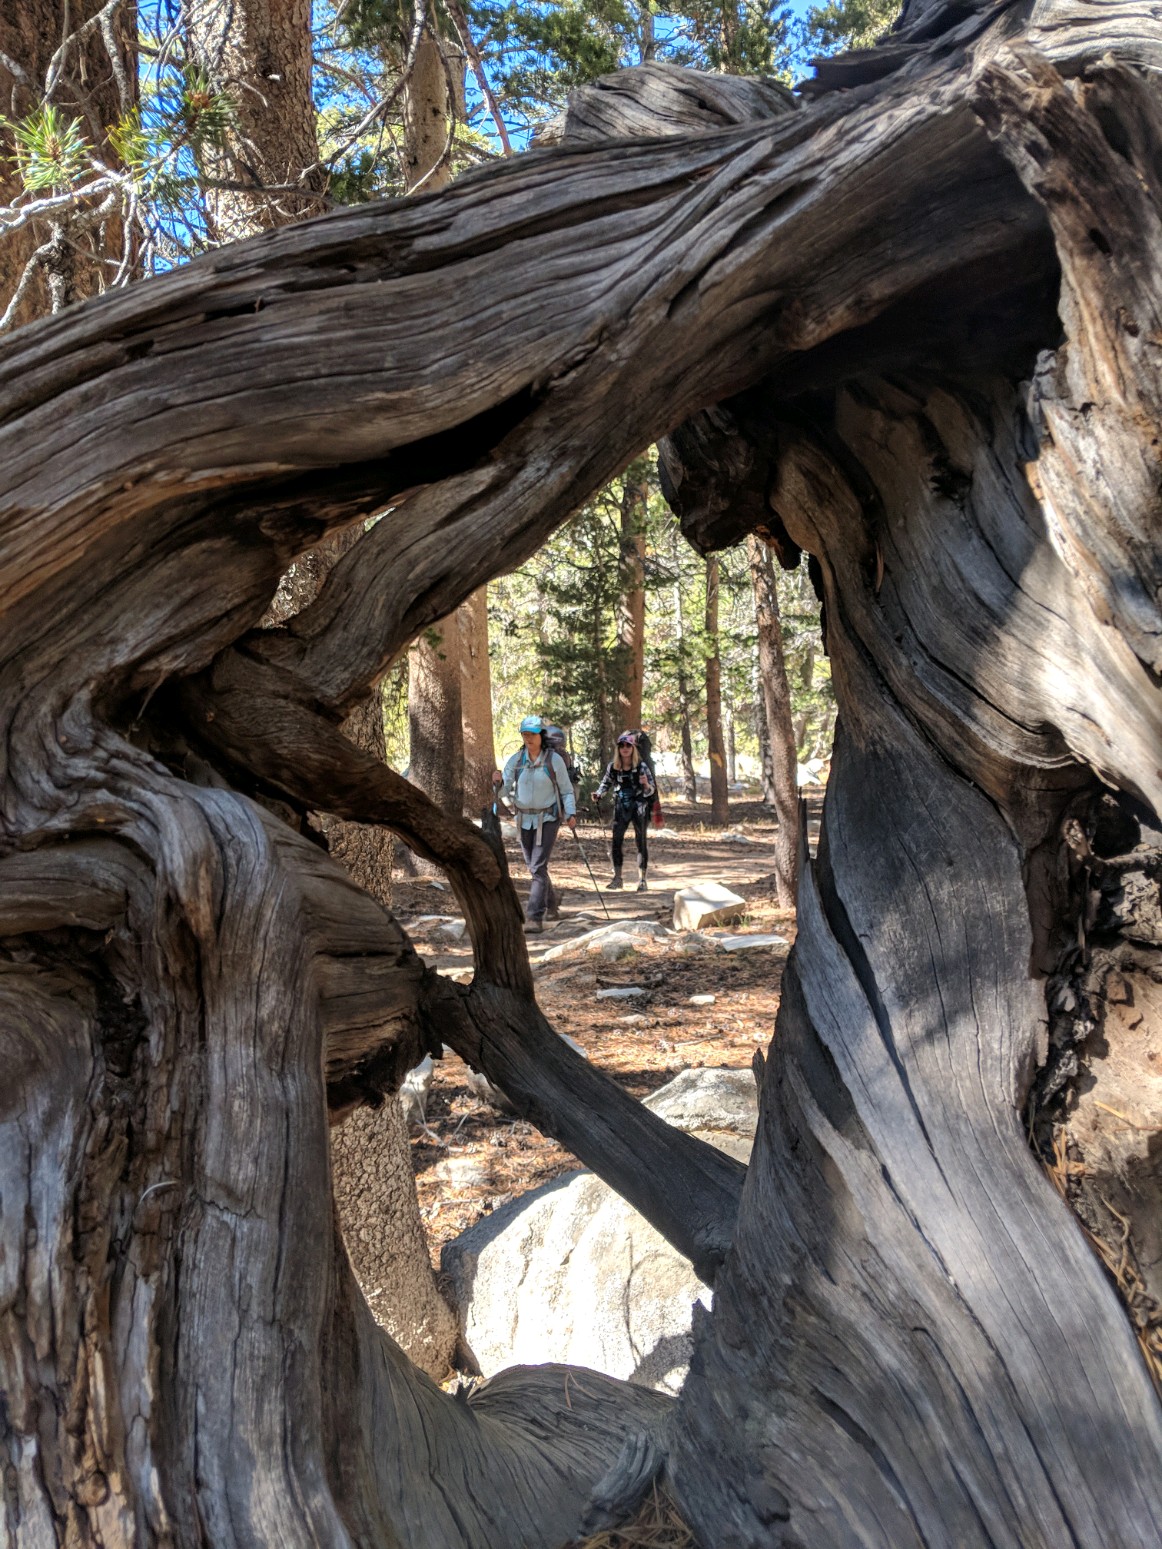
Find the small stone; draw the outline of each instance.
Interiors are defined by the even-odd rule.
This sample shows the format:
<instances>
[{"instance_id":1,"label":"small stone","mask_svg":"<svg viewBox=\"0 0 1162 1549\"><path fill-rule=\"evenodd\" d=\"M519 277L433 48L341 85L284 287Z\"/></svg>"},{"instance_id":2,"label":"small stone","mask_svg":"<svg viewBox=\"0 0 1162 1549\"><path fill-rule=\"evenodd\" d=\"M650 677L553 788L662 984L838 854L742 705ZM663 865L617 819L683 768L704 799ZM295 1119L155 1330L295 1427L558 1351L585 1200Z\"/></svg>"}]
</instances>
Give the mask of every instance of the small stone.
<instances>
[{"instance_id":1,"label":"small stone","mask_svg":"<svg viewBox=\"0 0 1162 1549\"><path fill-rule=\"evenodd\" d=\"M618 1023L627 1026L634 1026L651 1025L651 1019L642 1013L631 1013L617 1018Z\"/></svg>"},{"instance_id":2,"label":"small stone","mask_svg":"<svg viewBox=\"0 0 1162 1549\"><path fill-rule=\"evenodd\" d=\"M711 994L697 994L689 997L689 1004L695 1006L705 1006L714 1004L716 999L715 995Z\"/></svg>"},{"instance_id":3,"label":"small stone","mask_svg":"<svg viewBox=\"0 0 1162 1549\"><path fill-rule=\"evenodd\" d=\"M597 990L595 997L599 1000L609 1000L630 999L645 995L647 992L645 988L637 986L628 986L626 987L614 987Z\"/></svg>"}]
</instances>

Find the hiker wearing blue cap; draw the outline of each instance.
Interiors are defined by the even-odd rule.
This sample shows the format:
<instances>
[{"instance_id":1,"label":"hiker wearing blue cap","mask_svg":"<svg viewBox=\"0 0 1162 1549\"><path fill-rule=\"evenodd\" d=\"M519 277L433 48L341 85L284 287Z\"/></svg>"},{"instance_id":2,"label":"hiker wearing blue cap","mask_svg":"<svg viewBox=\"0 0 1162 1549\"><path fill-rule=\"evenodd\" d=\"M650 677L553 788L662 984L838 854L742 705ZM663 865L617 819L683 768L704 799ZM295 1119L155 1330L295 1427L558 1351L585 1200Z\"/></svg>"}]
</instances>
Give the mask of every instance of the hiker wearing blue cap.
<instances>
[{"instance_id":1,"label":"hiker wearing blue cap","mask_svg":"<svg viewBox=\"0 0 1162 1549\"><path fill-rule=\"evenodd\" d=\"M520 725L523 747L507 761L504 771L494 771L493 783L502 786L507 800L517 813L521 846L532 880L526 911L525 934L542 933L546 911L551 919L559 917L559 896L549 876L548 862L562 819L571 829L576 827L576 801L564 758L544 743L545 724L540 716L533 715L524 717Z\"/></svg>"}]
</instances>

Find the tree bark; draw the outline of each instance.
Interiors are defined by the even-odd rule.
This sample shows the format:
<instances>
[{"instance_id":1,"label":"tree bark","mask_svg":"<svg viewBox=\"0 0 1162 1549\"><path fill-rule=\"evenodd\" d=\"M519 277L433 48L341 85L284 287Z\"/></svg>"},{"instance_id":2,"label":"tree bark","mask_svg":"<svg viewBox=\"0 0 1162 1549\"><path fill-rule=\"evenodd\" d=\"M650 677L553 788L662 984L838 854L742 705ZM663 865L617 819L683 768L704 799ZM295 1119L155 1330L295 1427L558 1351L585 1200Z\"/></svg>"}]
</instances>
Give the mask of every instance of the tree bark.
<instances>
[{"instance_id":1,"label":"tree bark","mask_svg":"<svg viewBox=\"0 0 1162 1549\"><path fill-rule=\"evenodd\" d=\"M492 802L492 774L496 766L493 722L488 627L487 589L482 587L459 609L462 718L464 749L464 789L466 810L475 814Z\"/></svg>"},{"instance_id":2,"label":"tree bark","mask_svg":"<svg viewBox=\"0 0 1162 1549\"><path fill-rule=\"evenodd\" d=\"M208 200L214 238L229 242L318 212L318 202L306 195L321 188L311 82L310 9L294 0L267 0L234 8L197 0L184 15L192 54L215 89L227 91L237 110L228 141L205 169L213 180L238 186L211 189ZM396 1099L373 1092L370 1105L356 1105L330 1132L330 1157L337 1217L351 1266L376 1318L414 1363L441 1381L450 1370L458 1338L455 1316L437 1289L415 1189L408 1131ZM389 830L341 820L325 813L316 816L328 849L362 888L390 910L393 843ZM330 569L358 538L357 528L300 557L283 576L266 623L281 626L315 601ZM344 722L345 735L381 763L386 761L381 694L377 687L351 709Z\"/></svg>"},{"instance_id":3,"label":"tree bark","mask_svg":"<svg viewBox=\"0 0 1162 1549\"><path fill-rule=\"evenodd\" d=\"M851 88L772 120L646 144L535 153L426 199L351 211L262 238L15 334L0 350L0 724L0 986L10 1099L0 1115L0 1426L9 1539L547 1548L576 1534L590 1498L663 1456L684 1513L707 1544L1137 1548L1162 1536L1162 1410L1124 1303L1028 1144L1029 1099L1048 1040L1047 982L1063 981L1091 921L1068 882L1066 823L1102 780L1146 813L1146 865L1154 868L1162 713L1153 654L1157 570L1159 105L1146 71L1162 67L1158 19L1129 4L1036 6L1015 49L1023 10L913 3L888 46L832 72ZM803 869L797 942L762 1083L759 1132L747 1178L690 1137L673 1138L563 1045L536 1011L515 901L489 843L344 739L336 727L405 644L530 550L640 448L695 413L698 445L675 486L693 538L737 539L744 496L816 561L842 718L817 861ZM535 1116L614 1158L610 1173L716 1280L677 1412L658 1396L556 1368L508 1376L460 1404L414 1374L372 1322L337 1249L327 1171L327 1109L392 1083L444 1027ZM317 847L237 788L395 826L449 865L472 931L478 978L468 989L427 974L396 924ZM312 604L279 630L254 629L294 556L379 511ZM717 488L723 456L757 478ZM607 95L653 97L650 75Z\"/></svg>"},{"instance_id":4,"label":"tree bark","mask_svg":"<svg viewBox=\"0 0 1162 1549\"><path fill-rule=\"evenodd\" d=\"M644 677L645 594L645 525L648 507L649 484L646 474L634 479L626 472L620 516L619 567L621 589L617 614L617 647L623 673L617 708L620 729L635 729L641 726Z\"/></svg>"},{"instance_id":5,"label":"tree bark","mask_svg":"<svg viewBox=\"0 0 1162 1549\"><path fill-rule=\"evenodd\" d=\"M746 541L755 604L762 717L769 754L773 803L778 821L775 849L776 884L780 908L794 908L798 885L797 757L775 577L768 546L753 533Z\"/></svg>"},{"instance_id":6,"label":"tree bark","mask_svg":"<svg viewBox=\"0 0 1162 1549\"><path fill-rule=\"evenodd\" d=\"M404 150L404 176L408 192L434 192L450 183L453 175L450 157L453 105L450 89L450 73L445 63L439 39L426 25L421 33L412 66L408 73L403 92Z\"/></svg>"},{"instance_id":7,"label":"tree bark","mask_svg":"<svg viewBox=\"0 0 1162 1549\"><path fill-rule=\"evenodd\" d=\"M91 25L103 8L103 0L84 0L66 5L60 0L24 0L0 12L0 114L18 122L43 104L47 87L52 87L48 100L69 119L79 119L85 138L106 165L120 166L107 132L137 105L137 52L134 8L128 3L110 13L104 25ZM119 207L92 226L68 217L38 220L0 236L0 316L5 316L30 262L34 268L24 295L8 323L11 328L58 309L70 301L100 294L117 271L125 252L126 236ZM10 205L23 188L15 163L10 132L0 127L0 205ZM48 79L51 64L66 36L81 34L60 58L53 82ZM39 265L33 257L43 246L46 250Z\"/></svg>"},{"instance_id":8,"label":"tree bark","mask_svg":"<svg viewBox=\"0 0 1162 1549\"><path fill-rule=\"evenodd\" d=\"M407 1124L395 1096L372 1090L369 1104L343 1105L341 1120L330 1129L330 1157L336 1213L350 1265L376 1319L414 1364L436 1380L443 1380L451 1369L459 1337L455 1315L437 1288L426 1231L420 1217ZM329 853L340 862L358 886L388 910L392 902L393 835L382 826L346 821L324 812L310 816L319 825ZM322 548L302 556L284 576L265 622L281 626L316 599L329 570L358 537L357 533L340 534ZM342 731L360 750L386 764L382 701L378 687L346 717Z\"/></svg>"},{"instance_id":9,"label":"tree bark","mask_svg":"<svg viewBox=\"0 0 1162 1549\"><path fill-rule=\"evenodd\" d=\"M426 630L409 651L408 711L410 756L408 778L450 816L459 816L465 807L465 757L462 727L463 715L461 657L461 627L458 615L452 615Z\"/></svg>"},{"instance_id":10,"label":"tree bark","mask_svg":"<svg viewBox=\"0 0 1162 1549\"><path fill-rule=\"evenodd\" d=\"M713 825L724 826L729 822L729 804L722 720L721 672L719 634L719 563L716 556L712 555L706 561L705 635L706 639L705 692L708 754L710 773L711 808L710 818Z\"/></svg>"},{"instance_id":11,"label":"tree bark","mask_svg":"<svg viewBox=\"0 0 1162 1549\"><path fill-rule=\"evenodd\" d=\"M201 172L207 183L205 199L211 240L223 244L321 212L325 178L320 169L312 88L311 14L309 0L235 0L227 6L219 0L187 0L182 17L192 61L212 90L227 95L232 105L232 121L220 148L208 145L201 151Z\"/></svg>"},{"instance_id":12,"label":"tree bark","mask_svg":"<svg viewBox=\"0 0 1162 1549\"><path fill-rule=\"evenodd\" d=\"M680 750L684 798L694 805L698 799L696 774L694 764L691 724L691 699L686 661L687 643L685 633L680 581L675 581L674 591L677 661L676 670L678 694Z\"/></svg>"},{"instance_id":13,"label":"tree bark","mask_svg":"<svg viewBox=\"0 0 1162 1549\"><path fill-rule=\"evenodd\" d=\"M465 714L463 652L465 637L472 638L477 626L467 603L464 612L439 620L416 640L409 654L409 778L449 815L458 815L475 802L480 769L474 768L472 793L467 788L468 756L463 724ZM409 192L433 192L449 184L453 174L450 157L451 109L447 74L438 38L426 26L422 31L403 95L405 184ZM474 699L473 707L479 715L479 701Z\"/></svg>"}]
</instances>

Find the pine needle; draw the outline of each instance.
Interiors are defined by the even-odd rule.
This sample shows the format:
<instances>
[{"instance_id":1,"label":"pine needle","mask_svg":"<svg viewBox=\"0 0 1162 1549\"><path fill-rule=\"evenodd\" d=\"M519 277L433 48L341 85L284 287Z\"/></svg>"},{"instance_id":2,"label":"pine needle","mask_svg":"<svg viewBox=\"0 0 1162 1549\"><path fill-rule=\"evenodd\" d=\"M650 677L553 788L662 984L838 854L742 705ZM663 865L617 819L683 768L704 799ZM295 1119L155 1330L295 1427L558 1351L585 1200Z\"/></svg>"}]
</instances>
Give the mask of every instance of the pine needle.
<instances>
[{"instance_id":1,"label":"pine needle","mask_svg":"<svg viewBox=\"0 0 1162 1549\"><path fill-rule=\"evenodd\" d=\"M691 1530L682 1520L672 1502L654 1485L632 1522L571 1543L565 1549L696 1549L697 1542Z\"/></svg>"}]
</instances>

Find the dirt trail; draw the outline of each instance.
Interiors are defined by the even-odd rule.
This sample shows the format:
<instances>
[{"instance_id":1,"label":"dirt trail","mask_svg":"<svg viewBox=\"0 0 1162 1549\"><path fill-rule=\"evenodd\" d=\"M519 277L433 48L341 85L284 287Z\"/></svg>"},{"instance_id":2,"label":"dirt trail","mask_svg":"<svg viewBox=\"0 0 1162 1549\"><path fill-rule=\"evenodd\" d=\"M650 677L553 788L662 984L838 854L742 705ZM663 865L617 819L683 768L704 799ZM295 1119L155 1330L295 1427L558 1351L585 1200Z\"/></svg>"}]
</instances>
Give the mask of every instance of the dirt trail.
<instances>
[{"instance_id":1,"label":"dirt trail","mask_svg":"<svg viewBox=\"0 0 1162 1549\"><path fill-rule=\"evenodd\" d=\"M604 891L610 872L608 830L586 819L580 839L602 890L598 898L574 840L562 834L555 848L551 871L563 895L561 923L530 942L539 1002L556 1029L575 1038L589 1056L636 1097L644 1097L687 1068L708 1066L749 1067L756 1048L765 1048L772 1034L783 967L794 933L794 915L778 910L772 873L775 821L758 802L732 804L730 837L705 827L707 809L667 799L663 835L651 830L648 892L636 893L636 854L627 844L624 892ZM426 1115L441 1144L421 1135L412 1140L418 1192L436 1262L443 1243L507 1200L578 1166L572 1155L524 1121L512 1121L473 1095L458 1056L438 1062ZM789 945L730 952L715 950L676 953L672 941L645 944L618 962L587 956L539 964L546 949L607 923L603 901L611 919L671 922L675 888L706 879L723 883L748 901L743 921L706 936L779 933ZM460 977L472 974L470 946L449 941L437 925L417 926L421 917L455 912L451 892L430 883L395 882L394 909L430 965ZM507 842L510 870L523 903L528 880L517 843ZM626 1000L596 999L598 988L638 987L646 993ZM691 1005L691 996L713 995L713 1003ZM807 805L812 832L819 798Z\"/></svg>"}]
</instances>

